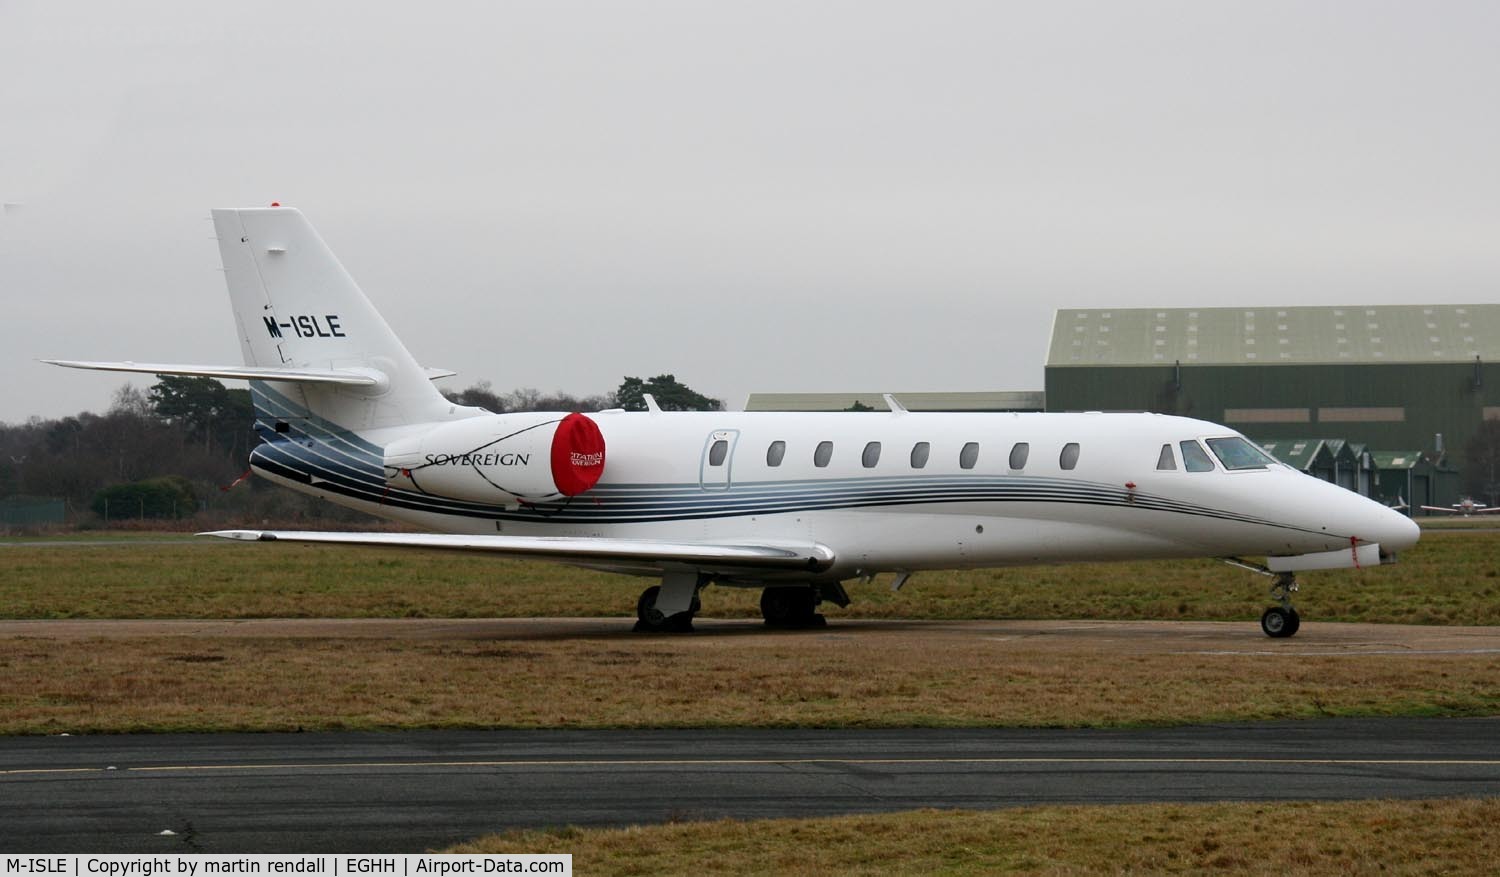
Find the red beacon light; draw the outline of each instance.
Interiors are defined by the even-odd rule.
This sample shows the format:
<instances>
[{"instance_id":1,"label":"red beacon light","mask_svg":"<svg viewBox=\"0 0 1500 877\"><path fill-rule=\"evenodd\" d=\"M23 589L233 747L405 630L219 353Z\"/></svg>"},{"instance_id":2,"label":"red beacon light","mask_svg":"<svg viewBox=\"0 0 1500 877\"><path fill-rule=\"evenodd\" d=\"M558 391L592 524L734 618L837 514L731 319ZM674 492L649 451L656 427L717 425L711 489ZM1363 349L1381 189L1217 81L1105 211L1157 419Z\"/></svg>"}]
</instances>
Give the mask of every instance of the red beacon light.
<instances>
[{"instance_id":1,"label":"red beacon light","mask_svg":"<svg viewBox=\"0 0 1500 877\"><path fill-rule=\"evenodd\" d=\"M278 201L273 201L270 206L274 208L282 206L281 205L279 201Z\"/></svg>"}]
</instances>

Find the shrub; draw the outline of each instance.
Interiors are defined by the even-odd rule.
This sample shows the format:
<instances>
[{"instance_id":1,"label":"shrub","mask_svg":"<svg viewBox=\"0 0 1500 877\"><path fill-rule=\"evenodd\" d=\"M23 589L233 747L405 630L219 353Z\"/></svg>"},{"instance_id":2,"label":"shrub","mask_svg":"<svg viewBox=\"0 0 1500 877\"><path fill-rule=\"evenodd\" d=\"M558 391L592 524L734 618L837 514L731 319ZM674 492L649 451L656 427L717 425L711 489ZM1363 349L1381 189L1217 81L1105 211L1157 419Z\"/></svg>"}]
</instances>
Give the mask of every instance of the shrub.
<instances>
[{"instance_id":1,"label":"shrub","mask_svg":"<svg viewBox=\"0 0 1500 877\"><path fill-rule=\"evenodd\" d=\"M179 476L167 476L111 486L99 491L92 500L91 507L94 512L105 519L153 518L158 519L188 517L196 512L198 504L189 481Z\"/></svg>"}]
</instances>

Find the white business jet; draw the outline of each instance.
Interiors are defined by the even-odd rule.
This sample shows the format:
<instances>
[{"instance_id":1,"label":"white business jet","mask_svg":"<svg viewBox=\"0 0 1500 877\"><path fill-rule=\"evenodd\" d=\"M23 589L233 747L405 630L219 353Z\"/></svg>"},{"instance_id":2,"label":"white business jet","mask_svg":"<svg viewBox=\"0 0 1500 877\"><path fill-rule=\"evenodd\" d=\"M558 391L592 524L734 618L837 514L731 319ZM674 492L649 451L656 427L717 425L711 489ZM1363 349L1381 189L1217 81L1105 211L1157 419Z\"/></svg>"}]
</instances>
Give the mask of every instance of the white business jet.
<instances>
[{"instance_id":1,"label":"white business jet","mask_svg":"<svg viewBox=\"0 0 1500 877\"><path fill-rule=\"evenodd\" d=\"M1418 541L1418 527L1406 517L1362 496L1283 466L1233 430L1211 422L1147 413L910 413L888 395L889 413L667 412L660 410L497 414L447 401L430 382L451 372L420 367L299 211L276 207L212 211L244 365L48 361L69 367L249 380L261 443L250 456L254 472L279 484L433 533L363 533L230 530L211 535L245 540L317 542L460 550L532 557L660 579L637 602L640 629L689 630L706 584L760 589L766 622L791 627L821 624L820 602L848 605L843 582L890 572L898 589L915 571L1144 558L1220 558L1275 579L1261 628L1273 638L1294 635L1300 622L1291 600L1297 570L1376 566Z\"/></svg>"}]
</instances>

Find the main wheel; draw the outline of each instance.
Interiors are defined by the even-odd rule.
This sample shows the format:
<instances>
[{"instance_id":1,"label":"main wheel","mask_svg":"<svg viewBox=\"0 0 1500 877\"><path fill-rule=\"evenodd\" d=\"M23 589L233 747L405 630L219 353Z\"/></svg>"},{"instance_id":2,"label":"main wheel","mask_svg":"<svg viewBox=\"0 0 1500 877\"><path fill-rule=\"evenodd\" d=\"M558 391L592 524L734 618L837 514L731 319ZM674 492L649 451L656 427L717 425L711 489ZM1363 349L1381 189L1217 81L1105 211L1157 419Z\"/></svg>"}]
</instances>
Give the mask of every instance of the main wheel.
<instances>
[{"instance_id":1,"label":"main wheel","mask_svg":"<svg viewBox=\"0 0 1500 877\"><path fill-rule=\"evenodd\" d=\"M815 626L823 619L816 611L817 596L811 587L800 586L788 587L768 587L763 590L761 601L762 614L767 626L793 628Z\"/></svg>"},{"instance_id":2,"label":"main wheel","mask_svg":"<svg viewBox=\"0 0 1500 877\"><path fill-rule=\"evenodd\" d=\"M668 617L655 607L661 590L660 586L651 586L643 591L638 600L637 607L638 621L636 627L636 631L670 632L692 631L692 619L701 607L701 602L695 594L689 611Z\"/></svg>"},{"instance_id":3,"label":"main wheel","mask_svg":"<svg viewBox=\"0 0 1500 877\"><path fill-rule=\"evenodd\" d=\"M1276 606L1266 609L1261 618L1261 626L1264 633L1268 636L1274 638L1283 638L1293 636L1300 627L1300 618L1294 609Z\"/></svg>"}]
</instances>

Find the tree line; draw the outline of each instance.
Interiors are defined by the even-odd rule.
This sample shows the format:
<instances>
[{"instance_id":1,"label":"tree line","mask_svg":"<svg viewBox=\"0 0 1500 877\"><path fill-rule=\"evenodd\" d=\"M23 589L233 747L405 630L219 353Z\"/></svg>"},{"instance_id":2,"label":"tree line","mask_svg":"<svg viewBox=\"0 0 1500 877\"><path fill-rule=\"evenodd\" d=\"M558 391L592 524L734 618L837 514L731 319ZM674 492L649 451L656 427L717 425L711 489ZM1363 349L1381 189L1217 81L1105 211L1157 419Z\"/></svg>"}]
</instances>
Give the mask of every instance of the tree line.
<instances>
[{"instance_id":1,"label":"tree line","mask_svg":"<svg viewBox=\"0 0 1500 877\"><path fill-rule=\"evenodd\" d=\"M218 517L286 521L320 518L365 519L359 514L252 479L227 490L248 468L249 453L260 440L253 432L254 414L248 389L229 389L213 378L162 376L145 392L127 384L118 389L104 414L90 412L54 419L34 417L21 424L0 424L0 499L23 497L62 498L74 520L187 517L207 510ZM672 374L648 378L626 377L614 392L580 397L525 388L497 394L487 380L443 395L454 402L500 413L536 411L591 411L617 407L645 411L644 394L651 393L665 410L721 410L723 404L680 383Z\"/></svg>"}]
</instances>

